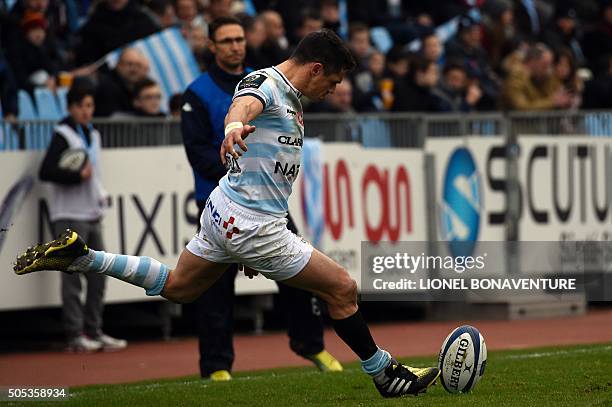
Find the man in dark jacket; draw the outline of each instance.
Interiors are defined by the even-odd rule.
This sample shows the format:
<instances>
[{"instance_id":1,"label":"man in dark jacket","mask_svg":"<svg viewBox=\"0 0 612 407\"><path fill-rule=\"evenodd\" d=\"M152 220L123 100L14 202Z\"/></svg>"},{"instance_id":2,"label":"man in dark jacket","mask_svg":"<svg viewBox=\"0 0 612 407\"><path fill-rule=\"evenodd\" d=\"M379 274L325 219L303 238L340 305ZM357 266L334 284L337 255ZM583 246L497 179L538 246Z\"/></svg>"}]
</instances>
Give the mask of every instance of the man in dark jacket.
<instances>
[{"instance_id":1,"label":"man in dark jacket","mask_svg":"<svg viewBox=\"0 0 612 407\"><path fill-rule=\"evenodd\" d=\"M209 35L212 42L211 51L215 56L215 63L211 64L208 71L196 79L183 94L182 120L181 125L187 155L193 169L195 181L196 199L201 213L207 198L227 171L219 160L219 150L224 137L224 119L231 102L236 85L248 72L243 65L246 52L245 33L239 21L227 16L213 21L209 28ZM238 265L234 265L207 291L197 301L200 359L200 369L202 377L209 377L213 380L229 380L234 357L232 341L234 282ZM316 297L305 291L278 283L281 299L286 302L283 308L288 313L290 346L294 352L312 361L321 371L340 371L343 366L324 349L322 323ZM289 219L288 229L296 232L293 222Z\"/></svg>"},{"instance_id":2,"label":"man in dark jacket","mask_svg":"<svg viewBox=\"0 0 612 407\"><path fill-rule=\"evenodd\" d=\"M482 31L479 23L466 14L460 18L458 26L458 32L455 38L447 43L445 58L449 60L461 61L467 71L468 76L478 81L482 92L482 97L479 101L478 106L479 110L492 110L496 108L499 95L500 85L499 79L488 62L487 52L482 45Z\"/></svg>"},{"instance_id":3,"label":"man in dark jacket","mask_svg":"<svg viewBox=\"0 0 612 407\"><path fill-rule=\"evenodd\" d=\"M411 78L403 81L397 80L394 85L393 92L393 103L392 110L403 112L432 112L437 111L436 101L431 92L438 83L439 75L438 65L435 62L421 58L417 58L412 64Z\"/></svg>"},{"instance_id":4,"label":"man in dark jacket","mask_svg":"<svg viewBox=\"0 0 612 407\"><path fill-rule=\"evenodd\" d=\"M76 66L83 65L97 61L109 52L131 42L145 37L161 29L145 12L141 10L137 2L133 0L105 0L98 4L93 14L80 31L81 42L76 51Z\"/></svg>"}]
</instances>

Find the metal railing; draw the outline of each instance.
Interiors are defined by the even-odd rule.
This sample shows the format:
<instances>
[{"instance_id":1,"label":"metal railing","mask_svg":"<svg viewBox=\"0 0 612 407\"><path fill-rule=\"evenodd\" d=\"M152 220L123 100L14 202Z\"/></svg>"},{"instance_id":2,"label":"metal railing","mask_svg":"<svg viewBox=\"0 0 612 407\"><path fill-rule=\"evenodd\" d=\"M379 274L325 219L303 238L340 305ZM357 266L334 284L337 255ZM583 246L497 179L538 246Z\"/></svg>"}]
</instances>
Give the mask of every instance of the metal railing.
<instances>
[{"instance_id":1,"label":"metal railing","mask_svg":"<svg viewBox=\"0 0 612 407\"><path fill-rule=\"evenodd\" d=\"M556 112L500 113L441 114L399 113L365 114L306 114L305 119L305 137L318 137L325 141L357 141L368 147L404 147L421 148L428 137L476 136L503 136L511 140L519 134L612 136L612 111L554 111ZM110 148L182 144L182 139L179 120L173 119L123 118L119 119L97 119L93 122L102 135L103 147ZM0 122L0 150L45 149L50 140L54 123L49 121L28 121L14 123Z\"/></svg>"}]
</instances>

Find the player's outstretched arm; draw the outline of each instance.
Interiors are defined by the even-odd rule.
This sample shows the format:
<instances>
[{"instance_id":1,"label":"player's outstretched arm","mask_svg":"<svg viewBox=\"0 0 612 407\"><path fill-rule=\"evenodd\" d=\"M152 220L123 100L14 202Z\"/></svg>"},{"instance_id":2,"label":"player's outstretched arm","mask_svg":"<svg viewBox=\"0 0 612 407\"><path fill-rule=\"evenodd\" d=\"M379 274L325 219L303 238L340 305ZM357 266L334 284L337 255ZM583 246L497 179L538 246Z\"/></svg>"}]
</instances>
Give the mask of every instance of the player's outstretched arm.
<instances>
[{"instance_id":1,"label":"player's outstretched arm","mask_svg":"<svg viewBox=\"0 0 612 407\"><path fill-rule=\"evenodd\" d=\"M247 124L253 120L263 111L264 107L262 103L258 98L249 95L245 95L235 99L229 109L225 119L225 138L221 146L220 153L221 161L226 165L226 153L228 153L237 159L241 156L243 151L247 151L248 149L244 140L249 134L255 131L255 127ZM236 150L234 146L236 143L242 151Z\"/></svg>"}]
</instances>

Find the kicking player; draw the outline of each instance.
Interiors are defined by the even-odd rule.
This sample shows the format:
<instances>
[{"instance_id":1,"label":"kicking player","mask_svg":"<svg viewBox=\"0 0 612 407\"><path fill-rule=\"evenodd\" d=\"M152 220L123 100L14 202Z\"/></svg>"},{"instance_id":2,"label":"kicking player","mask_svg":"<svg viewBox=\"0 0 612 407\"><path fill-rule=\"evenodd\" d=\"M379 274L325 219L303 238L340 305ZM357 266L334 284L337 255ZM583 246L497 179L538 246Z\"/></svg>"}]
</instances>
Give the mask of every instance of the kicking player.
<instances>
[{"instance_id":1,"label":"kicking player","mask_svg":"<svg viewBox=\"0 0 612 407\"><path fill-rule=\"evenodd\" d=\"M68 231L54 241L31 248L16 259L15 272L19 275L41 270L61 270L67 272L90 272L103 273L145 288L147 295L161 295L174 302L191 302L212 285L224 272L231 263L241 263L254 273L258 272L271 279L313 292L326 302L336 333L360 358L363 370L372 377L375 385L382 396L391 397L425 392L441 373L437 368L412 368L399 363L386 351L377 346L357 306L357 286L346 270L287 229L288 198L300 168L301 149L304 132L300 98L304 95L312 100L320 100L333 91L355 64L349 50L332 31L324 30L309 34L299 43L291 58L276 66L251 73L238 84L225 121L225 136L220 153L221 160L229 169L208 199L200 220L201 228L180 255L177 266L173 270L150 257L137 257L90 250L74 231ZM244 142L249 135L249 146Z\"/></svg>"}]
</instances>

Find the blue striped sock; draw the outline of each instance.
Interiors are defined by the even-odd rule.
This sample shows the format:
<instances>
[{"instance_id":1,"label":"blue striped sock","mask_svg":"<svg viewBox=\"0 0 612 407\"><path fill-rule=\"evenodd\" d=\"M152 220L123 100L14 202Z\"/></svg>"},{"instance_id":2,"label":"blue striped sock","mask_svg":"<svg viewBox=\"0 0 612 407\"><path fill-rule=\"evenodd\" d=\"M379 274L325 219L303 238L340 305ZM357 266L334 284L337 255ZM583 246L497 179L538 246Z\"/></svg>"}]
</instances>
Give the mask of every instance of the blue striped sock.
<instances>
[{"instance_id":1,"label":"blue striped sock","mask_svg":"<svg viewBox=\"0 0 612 407\"><path fill-rule=\"evenodd\" d=\"M379 348L373 356L366 360L361 361L362 368L364 372L371 376L375 376L385 369L388 365L391 359L391 355L386 351Z\"/></svg>"},{"instance_id":2,"label":"blue striped sock","mask_svg":"<svg viewBox=\"0 0 612 407\"><path fill-rule=\"evenodd\" d=\"M102 273L141 287L145 288L146 294L150 296L159 295L163 289L164 285L169 273L169 267L152 258L144 256L133 256L113 254L102 251L95 251L91 250L90 255L93 253L93 261L86 267L86 271L92 271L98 273Z\"/></svg>"}]
</instances>

